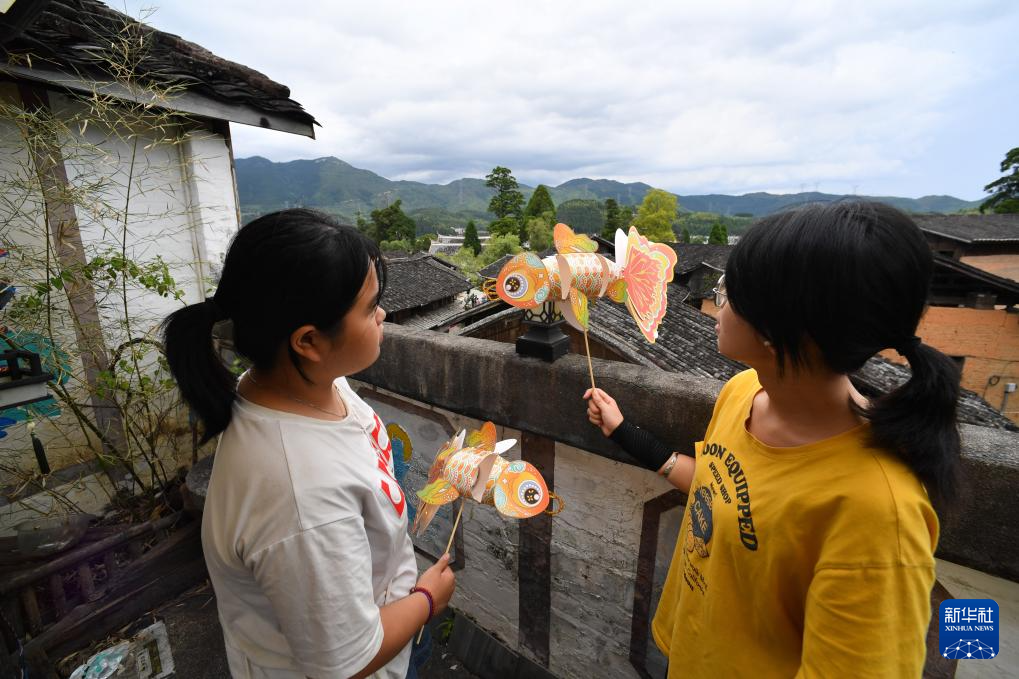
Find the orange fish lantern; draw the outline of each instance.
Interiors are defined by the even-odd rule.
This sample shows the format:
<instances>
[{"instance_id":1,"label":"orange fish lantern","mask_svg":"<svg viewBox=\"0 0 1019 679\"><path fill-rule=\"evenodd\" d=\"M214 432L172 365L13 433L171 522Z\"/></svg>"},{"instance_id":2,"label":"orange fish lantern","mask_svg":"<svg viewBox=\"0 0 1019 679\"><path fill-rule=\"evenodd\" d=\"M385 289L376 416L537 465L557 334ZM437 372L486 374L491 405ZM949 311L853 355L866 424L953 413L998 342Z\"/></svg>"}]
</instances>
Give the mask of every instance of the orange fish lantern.
<instances>
[{"instance_id":1,"label":"orange fish lantern","mask_svg":"<svg viewBox=\"0 0 1019 679\"><path fill-rule=\"evenodd\" d=\"M558 254L542 259L529 251L515 256L504 265L497 278L486 281L484 289L490 299L500 299L513 306L526 309L539 306L547 301L553 301L568 323L581 332L587 332L589 323L588 299L606 296L616 302L625 304L646 339L653 344L658 334L658 327L666 312L668 283L673 280L673 269L677 262L676 252L667 245L651 242L631 226L627 235L618 229L615 236L615 262L597 253L597 243L582 234L575 234L569 226L559 223L554 228L555 246Z\"/></svg>"},{"instance_id":2,"label":"orange fish lantern","mask_svg":"<svg viewBox=\"0 0 1019 679\"><path fill-rule=\"evenodd\" d=\"M554 494L550 492L540 472L532 464L522 461L508 461L500 456L517 444L515 439L498 441L495 425L487 421L480 430L468 433L461 431L440 449L429 472L428 483L417 493L419 500L413 532L419 535L423 533L440 507L459 498L493 506L503 515L512 518L530 518L547 510Z\"/></svg>"}]
</instances>

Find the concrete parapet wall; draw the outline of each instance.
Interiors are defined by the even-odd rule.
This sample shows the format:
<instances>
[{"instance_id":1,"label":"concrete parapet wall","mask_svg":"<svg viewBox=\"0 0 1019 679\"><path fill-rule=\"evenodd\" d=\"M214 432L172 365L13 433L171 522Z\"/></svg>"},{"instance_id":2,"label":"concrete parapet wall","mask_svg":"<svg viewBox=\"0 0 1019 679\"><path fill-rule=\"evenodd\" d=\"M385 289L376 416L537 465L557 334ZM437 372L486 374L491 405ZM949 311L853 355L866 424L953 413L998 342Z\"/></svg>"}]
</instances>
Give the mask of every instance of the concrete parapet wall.
<instances>
[{"instance_id":1,"label":"concrete parapet wall","mask_svg":"<svg viewBox=\"0 0 1019 679\"><path fill-rule=\"evenodd\" d=\"M512 345L425 331L418 331L387 324L385 344L379 361L355 378L395 393L466 416L537 434L591 453L630 464L635 462L587 422L583 392L591 385L585 357L571 354L551 364L517 355ZM969 425L962 425L964 478L960 502L944 523L939 557L1019 582L1019 434ZM704 434L721 381L673 373L636 365L594 360L596 383L614 396L628 418L682 450L692 450L692 444Z\"/></svg>"}]
</instances>

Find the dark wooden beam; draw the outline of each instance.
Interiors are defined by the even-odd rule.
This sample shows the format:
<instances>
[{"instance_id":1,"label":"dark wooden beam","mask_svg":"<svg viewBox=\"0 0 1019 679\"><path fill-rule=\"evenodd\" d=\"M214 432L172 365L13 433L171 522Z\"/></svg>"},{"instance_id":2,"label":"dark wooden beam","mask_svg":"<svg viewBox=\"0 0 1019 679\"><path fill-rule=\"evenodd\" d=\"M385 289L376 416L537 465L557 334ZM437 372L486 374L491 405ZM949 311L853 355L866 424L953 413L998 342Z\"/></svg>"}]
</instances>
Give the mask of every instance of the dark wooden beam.
<instances>
[{"instance_id":1,"label":"dark wooden beam","mask_svg":"<svg viewBox=\"0 0 1019 679\"><path fill-rule=\"evenodd\" d=\"M544 666L548 668L550 651L551 563L552 516L543 513L520 522L518 565L518 623L520 643ZM554 488L555 442L551 439L523 431L521 445L522 459L534 465L543 476L550 492Z\"/></svg>"}]
</instances>

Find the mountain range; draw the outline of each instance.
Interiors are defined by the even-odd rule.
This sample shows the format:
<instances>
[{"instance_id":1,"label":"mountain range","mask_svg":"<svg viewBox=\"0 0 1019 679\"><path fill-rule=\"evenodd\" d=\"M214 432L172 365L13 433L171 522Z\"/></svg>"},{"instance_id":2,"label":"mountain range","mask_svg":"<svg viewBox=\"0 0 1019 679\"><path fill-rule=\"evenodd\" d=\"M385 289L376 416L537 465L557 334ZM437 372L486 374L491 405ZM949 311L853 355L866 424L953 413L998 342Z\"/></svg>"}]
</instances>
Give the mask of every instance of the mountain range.
<instances>
[{"instance_id":1,"label":"mountain range","mask_svg":"<svg viewBox=\"0 0 1019 679\"><path fill-rule=\"evenodd\" d=\"M443 185L388 179L368 170L355 167L335 157L277 162L255 156L235 160L237 183L242 212L248 217L286 207L299 206L313 207L351 218L358 212L366 214L399 199L407 212L435 210L486 220L488 203L493 193L483 179L463 178ZM737 196L721 194L693 195L677 195L681 210L736 215L762 216L792 205L808 202L839 200L844 195L815 192L776 194L757 192ZM621 204L638 205L651 186L642 182L626 183L604 179L577 178L549 188L554 201L558 205L568 200L581 199L603 201L611 197ZM950 196L938 195L919 198L856 196L883 201L910 212L932 212L949 213L977 207L981 201L968 201ZM520 189L527 199L535 188L521 184Z\"/></svg>"}]
</instances>

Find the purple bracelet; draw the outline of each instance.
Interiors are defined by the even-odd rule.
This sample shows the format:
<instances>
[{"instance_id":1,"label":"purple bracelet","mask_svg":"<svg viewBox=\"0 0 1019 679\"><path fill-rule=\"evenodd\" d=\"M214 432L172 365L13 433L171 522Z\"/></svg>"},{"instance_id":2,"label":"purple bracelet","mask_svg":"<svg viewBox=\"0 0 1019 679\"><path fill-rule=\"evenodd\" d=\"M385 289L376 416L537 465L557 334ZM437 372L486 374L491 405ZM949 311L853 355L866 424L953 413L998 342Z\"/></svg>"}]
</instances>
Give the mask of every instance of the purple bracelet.
<instances>
[{"instance_id":1,"label":"purple bracelet","mask_svg":"<svg viewBox=\"0 0 1019 679\"><path fill-rule=\"evenodd\" d=\"M429 613L426 622L431 620L434 615L435 608L434 607L434 600L432 594L426 589L422 587L416 586L409 590L411 594L419 592L425 595L427 599L429 608Z\"/></svg>"}]
</instances>

